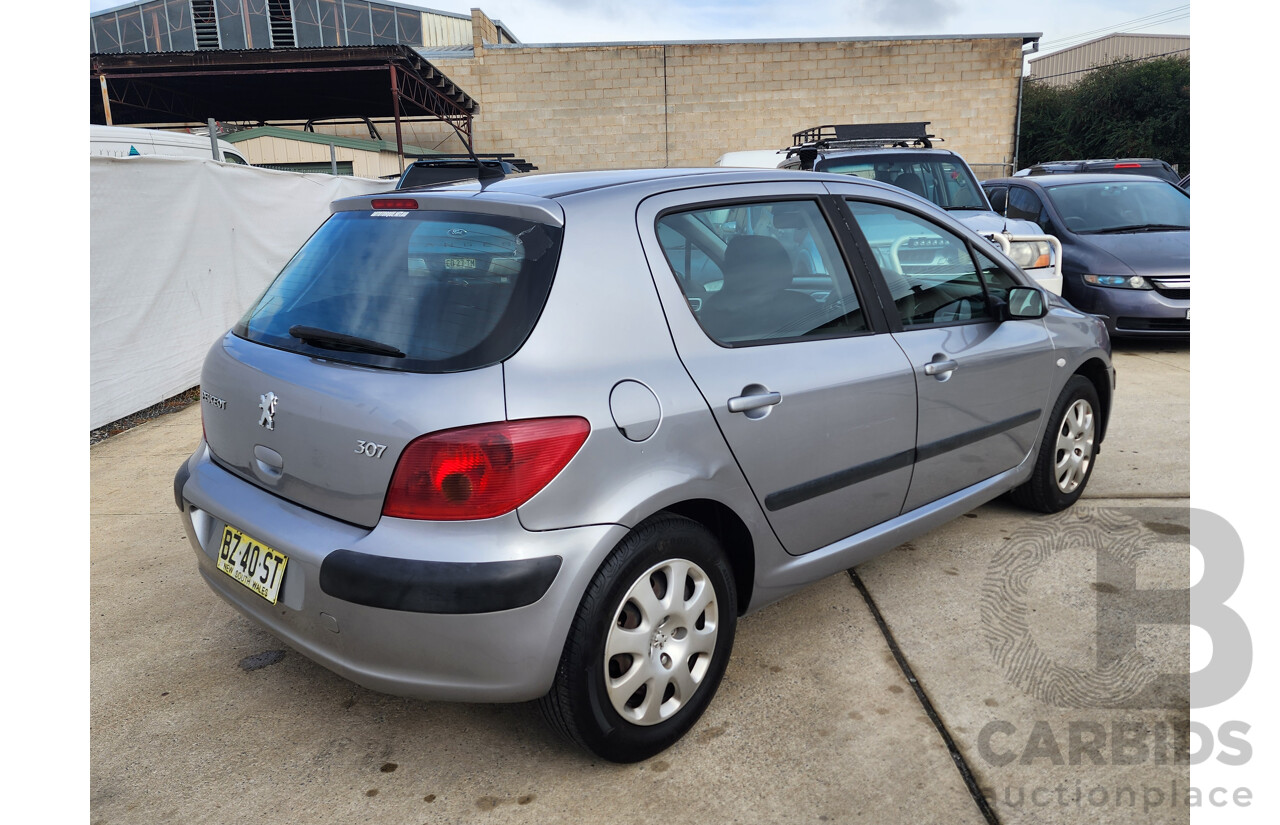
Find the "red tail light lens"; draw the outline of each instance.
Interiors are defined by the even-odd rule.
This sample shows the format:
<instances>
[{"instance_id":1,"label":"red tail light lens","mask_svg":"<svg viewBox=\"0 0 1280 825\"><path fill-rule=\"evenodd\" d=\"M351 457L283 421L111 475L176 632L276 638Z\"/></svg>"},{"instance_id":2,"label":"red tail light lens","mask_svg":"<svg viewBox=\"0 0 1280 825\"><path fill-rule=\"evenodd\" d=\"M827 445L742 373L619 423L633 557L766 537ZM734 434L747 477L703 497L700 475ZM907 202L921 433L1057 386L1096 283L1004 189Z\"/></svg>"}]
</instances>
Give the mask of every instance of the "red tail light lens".
<instances>
[{"instance_id":1,"label":"red tail light lens","mask_svg":"<svg viewBox=\"0 0 1280 825\"><path fill-rule=\"evenodd\" d=\"M1141 168L1141 164L1137 163L1118 163L1114 164L1113 168Z\"/></svg>"},{"instance_id":2,"label":"red tail light lens","mask_svg":"<svg viewBox=\"0 0 1280 825\"><path fill-rule=\"evenodd\" d=\"M422 436L410 443L400 455L382 511L385 516L425 520L469 520L495 517L511 511L528 501L560 472L584 444L590 429L589 422L582 418L570 417L500 422L443 431Z\"/></svg>"}]
</instances>

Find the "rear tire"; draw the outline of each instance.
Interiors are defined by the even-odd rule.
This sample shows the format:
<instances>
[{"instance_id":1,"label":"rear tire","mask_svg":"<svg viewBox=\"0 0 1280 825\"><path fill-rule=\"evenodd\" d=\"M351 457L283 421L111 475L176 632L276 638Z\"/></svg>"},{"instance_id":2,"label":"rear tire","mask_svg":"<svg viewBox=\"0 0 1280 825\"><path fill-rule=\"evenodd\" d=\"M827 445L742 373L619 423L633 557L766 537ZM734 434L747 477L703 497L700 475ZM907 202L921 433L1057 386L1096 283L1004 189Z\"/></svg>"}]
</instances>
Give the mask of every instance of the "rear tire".
<instances>
[{"instance_id":1,"label":"rear tire","mask_svg":"<svg viewBox=\"0 0 1280 825\"><path fill-rule=\"evenodd\" d=\"M1055 405L1037 455L1031 479L1009 493L1010 500L1022 506L1044 513L1056 513L1069 507L1080 498L1094 468L1100 424L1100 406L1096 389L1088 379L1076 374L1066 384Z\"/></svg>"},{"instance_id":2,"label":"rear tire","mask_svg":"<svg viewBox=\"0 0 1280 825\"><path fill-rule=\"evenodd\" d=\"M570 629L553 686L538 703L549 725L566 738L607 761L626 763L645 760L677 742L694 724L714 697L731 653L737 615L736 594L732 572L715 537L702 524L664 511L633 529L609 556L589 584Z\"/></svg>"}]
</instances>

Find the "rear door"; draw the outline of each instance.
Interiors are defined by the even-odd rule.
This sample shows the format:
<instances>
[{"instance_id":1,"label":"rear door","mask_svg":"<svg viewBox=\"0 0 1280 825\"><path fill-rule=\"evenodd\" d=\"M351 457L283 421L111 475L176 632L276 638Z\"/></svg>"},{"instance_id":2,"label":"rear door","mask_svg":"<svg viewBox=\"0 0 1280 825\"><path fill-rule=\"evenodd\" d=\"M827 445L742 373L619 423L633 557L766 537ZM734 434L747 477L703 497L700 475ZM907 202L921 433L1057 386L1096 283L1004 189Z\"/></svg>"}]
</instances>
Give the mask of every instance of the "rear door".
<instances>
[{"instance_id":1,"label":"rear door","mask_svg":"<svg viewBox=\"0 0 1280 825\"><path fill-rule=\"evenodd\" d=\"M866 254L892 303L885 302L894 337L912 364L918 396L918 426L914 472L904 510L911 510L1013 468L1027 457L1035 442L1055 369L1053 347L1043 321L1000 321L991 299L1003 300L1009 288L1021 284L1011 271L995 261L980 239L934 222L930 215L903 206L848 197L844 201L865 244Z\"/></svg>"},{"instance_id":2,"label":"rear door","mask_svg":"<svg viewBox=\"0 0 1280 825\"><path fill-rule=\"evenodd\" d=\"M793 555L808 552L898 515L909 485L916 429L916 391L910 363L892 337L863 277L851 271L839 238L838 203L823 200L822 185L807 183L733 185L661 195L643 201L638 211L639 230L678 352L782 544Z\"/></svg>"}]
</instances>

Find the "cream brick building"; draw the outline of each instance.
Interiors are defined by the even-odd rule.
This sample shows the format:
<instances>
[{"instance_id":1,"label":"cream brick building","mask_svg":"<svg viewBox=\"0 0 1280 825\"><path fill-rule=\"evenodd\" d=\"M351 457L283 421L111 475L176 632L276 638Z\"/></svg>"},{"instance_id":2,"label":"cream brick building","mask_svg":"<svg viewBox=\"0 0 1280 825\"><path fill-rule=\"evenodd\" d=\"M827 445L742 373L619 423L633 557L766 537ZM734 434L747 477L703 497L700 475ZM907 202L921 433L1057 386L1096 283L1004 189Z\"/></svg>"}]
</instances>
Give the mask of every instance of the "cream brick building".
<instances>
[{"instance_id":1,"label":"cream brick building","mask_svg":"<svg viewBox=\"0 0 1280 825\"><path fill-rule=\"evenodd\" d=\"M472 129L477 152L513 152L547 171L615 168L710 165L726 151L777 148L790 144L792 132L818 124L929 120L931 130L974 165L1010 165L1013 160L1023 46L1039 36L1024 34L780 41L568 44L556 45L499 44L496 27L480 9L472 9L473 41L471 50L424 52L435 65L481 104ZM405 141L457 152L460 144L435 124L410 124Z\"/></svg>"}]
</instances>

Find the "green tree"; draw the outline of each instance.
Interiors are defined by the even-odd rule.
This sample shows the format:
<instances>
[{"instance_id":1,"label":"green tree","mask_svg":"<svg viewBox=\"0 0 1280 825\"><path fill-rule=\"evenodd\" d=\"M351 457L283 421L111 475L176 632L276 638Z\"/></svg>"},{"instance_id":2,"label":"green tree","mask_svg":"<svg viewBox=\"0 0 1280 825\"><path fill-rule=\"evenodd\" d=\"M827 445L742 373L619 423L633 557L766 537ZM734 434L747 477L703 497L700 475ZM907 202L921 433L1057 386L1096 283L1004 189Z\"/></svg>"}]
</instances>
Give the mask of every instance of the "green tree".
<instances>
[{"instance_id":1,"label":"green tree","mask_svg":"<svg viewBox=\"0 0 1280 825\"><path fill-rule=\"evenodd\" d=\"M1184 173L1190 172L1190 68L1189 59L1169 57L1138 61L1119 61L1092 70L1071 86L1058 87L1034 81L1024 84L1022 123L1019 164L1023 167L1050 160L1122 157L1154 157L1175 165Z\"/></svg>"}]
</instances>

